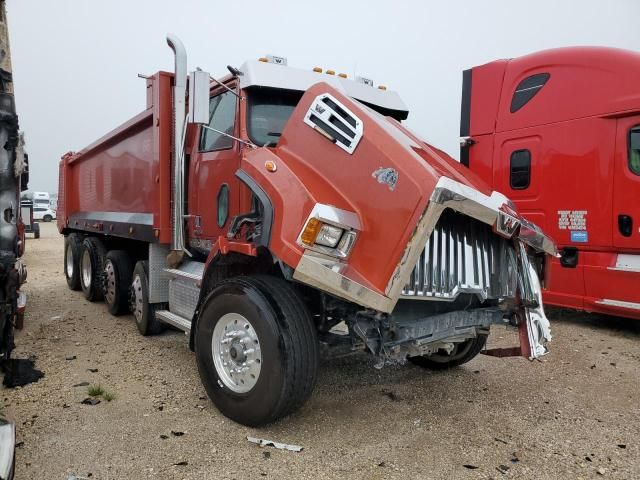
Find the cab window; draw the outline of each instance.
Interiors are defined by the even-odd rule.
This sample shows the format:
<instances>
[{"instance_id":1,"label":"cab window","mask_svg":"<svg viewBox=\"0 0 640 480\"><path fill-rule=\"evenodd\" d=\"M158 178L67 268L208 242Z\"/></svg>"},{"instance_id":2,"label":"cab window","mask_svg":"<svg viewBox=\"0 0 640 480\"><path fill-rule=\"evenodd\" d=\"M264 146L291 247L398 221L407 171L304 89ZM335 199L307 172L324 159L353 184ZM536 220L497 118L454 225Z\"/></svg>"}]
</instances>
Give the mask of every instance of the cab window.
<instances>
[{"instance_id":1,"label":"cab window","mask_svg":"<svg viewBox=\"0 0 640 480\"><path fill-rule=\"evenodd\" d=\"M630 130L629 139L629 143L628 162L630 170L636 175L640 175L640 125L637 125Z\"/></svg>"},{"instance_id":2,"label":"cab window","mask_svg":"<svg viewBox=\"0 0 640 480\"><path fill-rule=\"evenodd\" d=\"M254 87L248 90L248 111L249 115L248 124L248 133L252 142L261 146L271 146L276 145L286 124L302 96L302 92L264 87Z\"/></svg>"},{"instance_id":3,"label":"cab window","mask_svg":"<svg viewBox=\"0 0 640 480\"><path fill-rule=\"evenodd\" d=\"M209 110L209 121L208 128L202 127L199 147L201 151L213 151L233 148L234 140L227 135L233 135L234 131L236 110L236 96L231 92L226 92L215 96L210 99Z\"/></svg>"}]
</instances>

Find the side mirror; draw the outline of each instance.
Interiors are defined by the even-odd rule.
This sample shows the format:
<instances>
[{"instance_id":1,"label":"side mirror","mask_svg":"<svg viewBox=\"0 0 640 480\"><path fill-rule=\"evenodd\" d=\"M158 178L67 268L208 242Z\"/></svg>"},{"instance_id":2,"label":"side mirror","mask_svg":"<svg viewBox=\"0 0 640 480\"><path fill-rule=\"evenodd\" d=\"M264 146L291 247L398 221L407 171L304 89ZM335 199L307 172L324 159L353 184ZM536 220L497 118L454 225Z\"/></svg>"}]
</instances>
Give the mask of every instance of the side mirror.
<instances>
[{"instance_id":1,"label":"side mirror","mask_svg":"<svg viewBox=\"0 0 640 480\"><path fill-rule=\"evenodd\" d=\"M188 113L188 123L199 124L209 124L209 119L210 82L210 76L208 72L202 71L194 71L189 74Z\"/></svg>"}]
</instances>

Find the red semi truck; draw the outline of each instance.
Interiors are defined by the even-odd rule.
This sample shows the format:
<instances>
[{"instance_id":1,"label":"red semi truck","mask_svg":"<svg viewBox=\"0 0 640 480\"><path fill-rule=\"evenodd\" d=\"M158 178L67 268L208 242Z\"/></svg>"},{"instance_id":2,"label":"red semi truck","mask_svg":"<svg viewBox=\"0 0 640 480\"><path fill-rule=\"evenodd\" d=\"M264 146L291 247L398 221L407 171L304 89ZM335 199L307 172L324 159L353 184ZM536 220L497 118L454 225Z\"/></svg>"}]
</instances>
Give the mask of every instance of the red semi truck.
<instances>
[{"instance_id":1,"label":"red semi truck","mask_svg":"<svg viewBox=\"0 0 640 480\"><path fill-rule=\"evenodd\" d=\"M477 177L447 155L423 142L400 123L409 113L397 93L338 75L290 68L280 56L249 61L217 81L201 70L187 75L185 50L177 38L168 36L177 63L175 73L159 72L146 78L147 109L79 153L68 153L61 159L58 228L65 236L65 273L70 289L81 289L88 300L104 299L111 313L120 314L132 309L139 331L144 335L159 333L167 324L187 332L206 392L224 415L247 425L263 425L294 411L311 395L321 355L365 350L375 355L378 363L411 361L427 368L446 368L467 362L484 349L491 324L518 325L520 348L490 351L495 355L520 354L531 359L545 354L551 337L542 304L538 272L546 254L555 254L555 245L533 224L521 218L508 198L487 188Z\"/></svg>"},{"instance_id":2,"label":"red semi truck","mask_svg":"<svg viewBox=\"0 0 640 480\"><path fill-rule=\"evenodd\" d=\"M510 60L496 61L464 71L461 123L461 161L494 188L508 195L525 217L539 225L557 242L561 255L549 258L546 268L543 298L547 304L640 319L640 84L640 54L612 48L586 47L553 49Z\"/></svg>"}]
</instances>

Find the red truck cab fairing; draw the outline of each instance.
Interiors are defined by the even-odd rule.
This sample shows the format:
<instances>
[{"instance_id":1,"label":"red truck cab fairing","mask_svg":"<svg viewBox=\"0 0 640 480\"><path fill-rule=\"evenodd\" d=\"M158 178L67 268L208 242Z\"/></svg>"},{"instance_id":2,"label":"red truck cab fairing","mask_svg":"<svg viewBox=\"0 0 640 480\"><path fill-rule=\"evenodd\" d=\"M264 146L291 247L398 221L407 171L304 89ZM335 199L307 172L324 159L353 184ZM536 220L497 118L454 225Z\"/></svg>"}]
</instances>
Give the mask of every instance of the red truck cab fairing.
<instances>
[{"instance_id":1,"label":"red truck cab fairing","mask_svg":"<svg viewBox=\"0 0 640 480\"><path fill-rule=\"evenodd\" d=\"M640 54L611 48L584 47L553 49L510 60L500 60L468 70L463 75L463 97L461 123L461 162L515 202L522 214L542 227L558 243L562 258L549 258L544 295L546 303L640 319L640 203Z\"/></svg>"}]
</instances>

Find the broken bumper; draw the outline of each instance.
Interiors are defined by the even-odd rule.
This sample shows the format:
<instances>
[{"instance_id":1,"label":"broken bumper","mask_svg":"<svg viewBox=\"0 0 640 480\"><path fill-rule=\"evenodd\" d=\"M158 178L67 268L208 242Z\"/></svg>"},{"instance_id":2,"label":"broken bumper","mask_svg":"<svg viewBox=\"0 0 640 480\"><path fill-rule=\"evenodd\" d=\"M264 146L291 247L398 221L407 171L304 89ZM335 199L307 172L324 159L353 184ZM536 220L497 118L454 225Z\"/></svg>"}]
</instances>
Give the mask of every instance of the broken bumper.
<instances>
[{"instance_id":1,"label":"broken bumper","mask_svg":"<svg viewBox=\"0 0 640 480\"><path fill-rule=\"evenodd\" d=\"M15 424L0 418L0 479L7 480L13 478L15 445Z\"/></svg>"},{"instance_id":2,"label":"broken bumper","mask_svg":"<svg viewBox=\"0 0 640 480\"><path fill-rule=\"evenodd\" d=\"M548 321L542 306L540 283L535 270L529 261L526 251L525 244L537 251L553 255L557 254L554 242L535 225L515 213L508 199L498 192L493 192L490 197L474 189L446 177L441 177L395 271L390 280L384 293L373 290L353 279L348 270L349 266L342 261L305 251L295 270L294 279L359 305L386 313L392 313L431 235L444 211L450 209L491 226L496 235L512 240L518 252L519 264L517 269L518 283L523 303L524 322L527 326L527 336L521 335L521 354L530 358L536 358L548 352L545 345L551 338Z\"/></svg>"}]
</instances>

